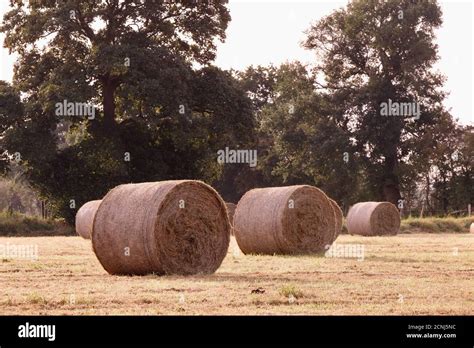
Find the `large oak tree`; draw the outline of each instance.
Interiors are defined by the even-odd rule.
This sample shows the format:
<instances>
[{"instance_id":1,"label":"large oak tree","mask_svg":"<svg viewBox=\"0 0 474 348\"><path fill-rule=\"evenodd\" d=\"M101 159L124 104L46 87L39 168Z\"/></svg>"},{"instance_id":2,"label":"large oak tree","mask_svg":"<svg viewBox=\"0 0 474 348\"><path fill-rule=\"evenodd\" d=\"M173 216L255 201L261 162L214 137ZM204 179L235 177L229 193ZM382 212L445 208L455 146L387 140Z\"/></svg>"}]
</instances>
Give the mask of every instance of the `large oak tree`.
<instances>
[{"instance_id":1,"label":"large oak tree","mask_svg":"<svg viewBox=\"0 0 474 348\"><path fill-rule=\"evenodd\" d=\"M40 93L44 105L51 105L51 101L68 98L73 101L91 101L102 106L105 127L110 131L116 123L116 93L120 86L141 84L141 90L146 89L152 92L161 84L155 73L173 63L177 56L186 61L204 64L213 61L216 39L223 40L230 17L225 0L211 2L187 0L175 1L153 0L37 0L33 1L11 0L12 9L5 15L1 31L7 35L4 44L11 52L19 53L19 59L15 73L15 80L25 93Z\"/></svg>"},{"instance_id":2,"label":"large oak tree","mask_svg":"<svg viewBox=\"0 0 474 348\"><path fill-rule=\"evenodd\" d=\"M452 119L445 111L442 104L445 94L441 89L445 78L432 68L438 58L434 32L442 23L440 7L435 0L423 1L402 0L397 1L353 0L346 7L338 10L320 20L307 31L306 47L315 51L321 62L316 69L320 90L331 95L334 115L347 121L361 159L364 159L372 197L397 203L401 197L400 184L403 174L400 167L401 161L410 162L410 157L417 156L417 139L428 132L441 119ZM392 116L381 116L381 105L390 100L397 102L416 102L422 107L420 119Z\"/></svg>"}]
</instances>

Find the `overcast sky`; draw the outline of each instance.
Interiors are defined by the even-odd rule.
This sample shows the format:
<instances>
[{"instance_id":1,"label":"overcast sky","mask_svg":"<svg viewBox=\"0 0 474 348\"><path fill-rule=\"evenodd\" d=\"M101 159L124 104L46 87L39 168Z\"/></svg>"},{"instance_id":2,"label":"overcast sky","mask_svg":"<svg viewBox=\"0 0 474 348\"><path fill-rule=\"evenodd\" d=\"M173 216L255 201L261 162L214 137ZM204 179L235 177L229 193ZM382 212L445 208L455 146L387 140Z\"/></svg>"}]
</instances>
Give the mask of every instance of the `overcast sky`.
<instances>
[{"instance_id":1,"label":"overcast sky","mask_svg":"<svg viewBox=\"0 0 474 348\"><path fill-rule=\"evenodd\" d=\"M314 55L300 46L305 37L304 32L314 22L338 8L345 5L348 1L339 1L301 0L296 2L289 0L284 1L266 0L255 1L239 0L231 0L229 6L232 19L227 30L227 38L225 43L219 45L215 65L225 69L233 68L240 70L250 65L267 65L271 63L277 65L287 61L299 60L304 63L313 64L315 60ZM451 93L444 104L462 124L473 124L473 44L473 5L470 0L458 1L445 1L440 2L443 13L443 25L437 32L440 61L435 67L448 77L444 88ZM15 57L8 55L8 51L2 47L0 51L0 80L11 81ZM7 11L9 1L0 0L0 18ZM3 35L0 40L3 44Z\"/></svg>"}]
</instances>

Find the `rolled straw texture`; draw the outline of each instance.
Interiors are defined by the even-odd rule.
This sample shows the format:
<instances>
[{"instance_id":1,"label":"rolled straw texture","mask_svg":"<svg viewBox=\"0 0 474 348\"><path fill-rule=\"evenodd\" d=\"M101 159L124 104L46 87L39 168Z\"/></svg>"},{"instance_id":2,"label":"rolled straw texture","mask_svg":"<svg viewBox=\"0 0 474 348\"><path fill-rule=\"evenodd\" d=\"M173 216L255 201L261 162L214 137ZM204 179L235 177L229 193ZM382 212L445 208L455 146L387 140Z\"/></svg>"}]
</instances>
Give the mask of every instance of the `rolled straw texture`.
<instances>
[{"instance_id":1,"label":"rolled straw texture","mask_svg":"<svg viewBox=\"0 0 474 348\"><path fill-rule=\"evenodd\" d=\"M351 207L346 218L346 223L349 234L353 234L367 236L375 236L396 235L399 231L401 221L399 211L394 204L387 202L360 202Z\"/></svg>"},{"instance_id":2,"label":"rolled straw texture","mask_svg":"<svg viewBox=\"0 0 474 348\"><path fill-rule=\"evenodd\" d=\"M93 224L94 218L97 210L102 200L94 200L88 202L81 206L81 207L76 214L75 221L75 229L78 235L86 239L91 239L91 235Z\"/></svg>"},{"instance_id":3,"label":"rolled straw texture","mask_svg":"<svg viewBox=\"0 0 474 348\"><path fill-rule=\"evenodd\" d=\"M200 181L182 180L121 185L111 190L104 198L95 216L92 238L93 249L105 270L111 274L132 274L139 275L153 273L160 275L167 274L187 275L200 273L205 274L213 273L220 265L228 250L230 235L230 226L224 201L214 189Z\"/></svg>"},{"instance_id":4,"label":"rolled straw texture","mask_svg":"<svg viewBox=\"0 0 474 348\"><path fill-rule=\"evenodd\" d=\"M234 233L238 244L243 253L248 254L304 254L324 251L333 241L336 223L334 211L328 198L323 191L309 185L298 185L294 186L254 189L247 192L238 203L234 217Z\"/></svg>"}]
</instances>

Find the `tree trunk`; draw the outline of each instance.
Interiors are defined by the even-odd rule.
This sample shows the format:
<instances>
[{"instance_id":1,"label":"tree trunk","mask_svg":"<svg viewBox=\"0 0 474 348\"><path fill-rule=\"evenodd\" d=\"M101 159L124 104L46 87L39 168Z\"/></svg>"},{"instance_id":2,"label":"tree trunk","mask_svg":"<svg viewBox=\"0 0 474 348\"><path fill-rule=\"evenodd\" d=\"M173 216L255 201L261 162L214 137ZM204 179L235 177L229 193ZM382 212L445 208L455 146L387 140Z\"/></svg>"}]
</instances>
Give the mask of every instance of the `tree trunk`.
<instances>
[{"instance_id":1,"label":"tree trunk","mask_svg":"<svg viewBox=\"0 0 474 348\"><path fill-rule=\"evenodd\" d=\"M102 83L103 89L103 100L104 120L104 124L105 130L110 131L114 129L116 124L115 117L115 96L116 84L111 79L107 79Z\"/></svg>"},{"instance_id":2,"label":"tree trunk","mask_svg":"<svg viewBox=\"0 0 474 348\"><path fill-rule=\"evenodd\" d=\"M398 207L399 201L401 197L399 186L399 182L397 173L398 161L396 155L386 156L385 167L382 190L382 196L385 201L392 203Z\"/></svg>"},{"instance_id":3,"label":"tree trunk","mask_svg":"<svg viewBox=\"0 0 474 348\"><path fill-rule=\"evenodd\" d=\"M383 197L385 201L392 203L398 207L399 201L401 198L401 194L399 189L398 180L396 181L392 179L388 178L387 178L384 183L383 188Z\"/></svg>"},{"instance_id":4,"label":"tree trunk","mask_svg":"<svg viewBox=\"0 0 474 348\"><path fill-rule=\"evenodd\" d=\"M448 193L446 175L443 174L443 179L442 198L442 206L443 212L446 216L448 212L448 200L447 195Z\"/></svg>"},{"instance_id":5,"label":"tree trunk","mask_svg":"<svg viewBox=\"0 0 474 348\"><path fill-rule=\"evenodd\" d=\"M426 207L428 212L431 212L430 195L430 188L431 184L429 175L429 171L426 176L426 182L425 195Z\"/></svg>"}]
</instances>

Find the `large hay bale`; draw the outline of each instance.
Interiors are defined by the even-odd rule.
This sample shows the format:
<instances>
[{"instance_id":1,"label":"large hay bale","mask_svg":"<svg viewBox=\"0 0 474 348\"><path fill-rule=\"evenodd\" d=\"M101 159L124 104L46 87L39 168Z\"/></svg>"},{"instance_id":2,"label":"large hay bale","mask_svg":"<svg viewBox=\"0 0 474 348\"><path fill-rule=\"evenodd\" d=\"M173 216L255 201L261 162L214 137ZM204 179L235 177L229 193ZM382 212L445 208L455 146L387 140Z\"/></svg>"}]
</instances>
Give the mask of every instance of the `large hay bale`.
<instances>
[{"instance_id":1,"label":"large hay bale","mask_svg":"<svg viewBox=\"0 0 474 348\"><path fill-rule=\"evenodd\" d=\"M387 235L396 235L399 231L401 221L399 211L394 204L387 202L360 202L351 207L347 216L346 223L349 234L354 234L366 236Z\"/></svg>"},{"instance_id":2,"label":"large hay bale","mask_svg":"<svg viewBox=\"0 0 474 348\"><path fill-rule=\"evenodd\" d=\"M82 237L86 239L91 239L91 234L95 215L98 208L101 203L101 200L94 200L88 202L81 206L81 207L76 214L75 221L75 225L76 233Z\"/></svg>"},{"instance_id":3,"label":"large hay bale","mask_svg":"<svg viewBox=\"0 0 474 348\"><path fill-rule=\"evenodd\" d=\"M336 226L333 241L334 242L342 231L343 221L343 213L337 202L330 198L329 199L329 200L334 211L336 216Z\"/></svg>"},{"instance_id":4,"label":"large hay bale","mask_svg":"<svg viewBox=\"0 0 474 348\"><path fill-rule=\"evenodd\" d=\"M228 250L230 235L230 226L224 202L214 189L200 181L182 180L120 185L111 190L104 198L95 217L92 235L93 249L105 270L111 274L131 274L140 275L154 273L159 275L168 274L209 274L214 272L220 265Z\"/></svg>"},{"instance_id":5,"label":"large hay bale","mask_svg":"<svg viewBox=\"0 0 474 348\"><path fill-rule=\"evenodd\" d=\"M335 230L335 214L328 198L323 191L308 185L254 189L247 192L239 201L234 216L234 233L238 244L243 253L268 254L301 254L317 252L323 252L333 241Z\"/></svg>"}]
</instances>

